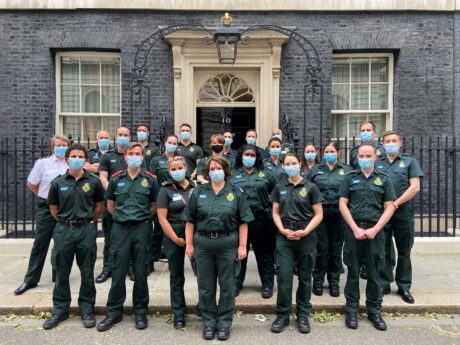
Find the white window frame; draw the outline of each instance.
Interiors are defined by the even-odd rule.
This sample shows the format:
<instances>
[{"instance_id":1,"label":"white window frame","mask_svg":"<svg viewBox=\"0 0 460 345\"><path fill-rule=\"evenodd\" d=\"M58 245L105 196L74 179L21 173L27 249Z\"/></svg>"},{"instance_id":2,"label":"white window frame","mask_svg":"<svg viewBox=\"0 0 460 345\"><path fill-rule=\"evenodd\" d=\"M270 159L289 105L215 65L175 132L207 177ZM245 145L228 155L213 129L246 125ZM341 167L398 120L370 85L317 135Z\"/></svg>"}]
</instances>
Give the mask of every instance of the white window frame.
<instances>
[{"instance_id":1,"label":"white window frame","mask_svg":"<svg viewBox=\"0 0 460 345\"><path fill-rule=\"evenodd\" d=\"M56 75L55 73L56 87L56 109L55 124L56 134L63 134L67 135L69 133L63 133L63 118L66 116L71 116L80 117L81 121L81 127L83 130L83 118L92 116L101 117L119 117L119 125L121 124L122 110L122 68L121 53L82 51L73 51L71 52L57 52L55 56ZM92 113L70 112L61 112L61 57L116 57L120 59L120 71L119 75L120 97L119 96L120 103L119 105L120 113ZM88 139L81 137L82 133L72 139L76 140L78 136L82 141L86 141ZM81 86L81 66L79 72L79 86ZM81 107L81 97L80 99L80 109ZM102 73L101 68L99 73ZM102 97L101 93L100 97ZM101 100L100 104L102 104Z\"/></svg>"},{"instance_id":2,"label":"white window frame","mask_svg":"<svg viewBox=\"0 0 460 345\"><path fill-rule=\"evenodd\" d=\"M393 125L393 98L394 76L394 55L391 53L353 53L351 54L333 54L331 58L368 58L383 57L388 58L388 110L384 111L380 110L335 110L331 109L331 126L333 122L333 118L338 114L348 115L351 114L379 114L386 113L387 115L386 128L378 128L380 137L384 131L392 130ZM346 137L340 138L332 138L332 140L344 141ZM349 122L347 120L347 134L350 134ZM349 91L349 100L351 103L351 95L352 89L350 86ZM352 136L347 138L348 142L353 138ZM369 106L370 102L371 92L369 92ZM350 62L350 79L351 77L351 64ZM360 137L355 137L358 142ZM371 69L371 64L369 64L369 69ZM371 71L369 71L369 75L371 75ZM369 83L370 88L371 83ZM331 85L332 87L332 80Z\"/></svg>"}]
</instances>

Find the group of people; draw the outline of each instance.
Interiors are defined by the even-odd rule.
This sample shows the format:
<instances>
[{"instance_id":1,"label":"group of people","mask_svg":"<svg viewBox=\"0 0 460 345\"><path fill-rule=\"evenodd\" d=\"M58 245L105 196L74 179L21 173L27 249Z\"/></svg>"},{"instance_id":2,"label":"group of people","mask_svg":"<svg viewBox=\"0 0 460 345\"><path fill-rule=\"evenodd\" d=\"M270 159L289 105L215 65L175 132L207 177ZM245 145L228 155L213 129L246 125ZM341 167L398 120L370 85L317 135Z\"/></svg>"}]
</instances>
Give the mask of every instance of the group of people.
<instances>
[{"instance_id":1,"label":"group of people","mask_svg":"<svg viewBox=\"0 0 460 345\"><path fill-rule=\"evenodd\" d=\"M350 166L340 161L341 154L338 142L330 141L320 149L310 144L305 146L299 158L291 144L283 142L281 130L275 128L266 148L257 146L257 132L251 128L246 134L246 144L236 150L232 149L233 133L214 134L210 139L211 154L205 157L202 148L191 141L193 128L187 124L180 125L179 136L169 134L164 140L164 152L149 141L149 127L144 124L137 127L137 141L131 141L130 129L123 126L117 129L114 147L110 147L110 134L104 130L97 133L97 149L86 150L81 144L71 144L65 136L54 136L51 141L52 155L36 162L28 178L28 186L38 197L38 211L36 215L36 235L24 281L14 292L19 295L38 285L51 238L55 240L51 259L55 284L53 295L53 314L42 327L50 330L67 318L71 300L69 277L74 256L81 272L81 284L78 302L83 324L87 328L97 326L93 310L96 296L95 282L102 283L111 277L106 318L97 324L98 331L105 331L122 320L126 291L125 282L127 274L134 282L132 297L136 329L148 327L147 311L149 300L147 277L153 270L161 252L167 257L170 274L170 297L175 329L186 327L186 304L184 290L184 256L189 258L197 278L199 301L197 308L203 321L203 339L229 339L236 299L244 285L248 250L253 248L261 283L261 298L272 298L276 275L277 284L276 318L271 326L272 333L280 333L289 325L292 306L293 276L297 273L299 282L296 295L297 326L300 333L310 333L311 293L322 296L326 278L330 297L340 297L339 283L343 261L347 267L345 325L353 329L358 327L360 269L367 274L366 303L369 319L377 330L386 330L386 325L381 316L382 295L391 293L390 282L396 281L398 292L406 303L415 303L410 291L412 276L410 254L414 237L414 218L409 201L419 192L422 172L415 158L403 152L401 135L394 131L384 132L381 144L377 142L375 125L368 120L360 124L361 144L351 151ZM102 272L94 280L97 222L101 216L105 239ZM396 246L397 263L394 259L393 238ZM216 302L217 282L221 290Z\"/></svg>"}]
</instances>

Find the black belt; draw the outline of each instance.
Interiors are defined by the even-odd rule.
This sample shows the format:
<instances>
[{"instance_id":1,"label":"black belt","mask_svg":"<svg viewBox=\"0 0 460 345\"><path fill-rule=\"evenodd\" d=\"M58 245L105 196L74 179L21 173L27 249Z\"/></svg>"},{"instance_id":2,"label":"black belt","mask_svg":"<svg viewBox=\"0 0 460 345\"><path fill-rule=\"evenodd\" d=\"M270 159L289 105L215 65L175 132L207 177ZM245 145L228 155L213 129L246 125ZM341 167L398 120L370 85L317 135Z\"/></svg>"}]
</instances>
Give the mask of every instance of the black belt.
<instances>
[{"instance_id":1,"label":"black belt","mask_svg":"<svg viewBox=\"0 0 460 345\"><path fill-rule=\"evenodd\" d=\"M93 219L84 219L82 220L72 220L68 221L62 220L58 220L58 223L63 225L66 226L73 228L81 227L93 221L91 220Z\"/></svg>"},{"instance_id":2,"label":"black belt","mask_svg":"<svg viewBox=\"0 0 460 345\"><path fill-rule=\"evenodd\" d=\"M286 220L282 220L283 227L286 229L293 230L304 230L307 226L309 222L307 221L300 221Z\"/></svg>"},{"instance_id":3,"label":"black belt","mask_svg":"<svg viewBox=\"0 0 460 345\"><path fill-rule=\"evenodd\" d=\"M375 226L376 223L374 223L363 221L357 221L356 223L358 227L360 227L362 229L366 230Z\"/></svg>"},{"instance_id":4,"label":"black belt","mask_svg":"<svg viewBox=\"0 0 460 345\"><path fill-rule=\"evenodd\" d=\"M142 223L147 223L151 221L147 220L142 220L140 221L127 221L123 222L115 221L113 222L116 223L122 226L133 226L138 225Z\"/></svg>"},{"instance_id":5,"label":"black belt","mask_svg":"<svg viewBox=\"0 0 460 345\"><path fill-rule=\"evenodd\" d=\"M173 225L173 224L176 225L185 225L186 223L186 221L171 221L170 224Z\"/></svg>"},{"instance_id":6,"label":"black belt","mask_svg":"<svg viewBox=\"0 0 460 345\"><path fill-rule=\"evenodd\" d=\"M323 204L322 207L325 208L336 208L340 207L338 205L330 204Z\"/></svg>"},{"instance_id":7,"label":"black belt","mask_svg":"<svg viewBox=\"0 0 460 345\"><path fill-rule=\"evenodd\" d=\"M229 233L224 232L208 231L201 231L197 233L204 236L205 236L209 238L215 239L217 238L229 236Z\"/></svg>"}]
</instances>

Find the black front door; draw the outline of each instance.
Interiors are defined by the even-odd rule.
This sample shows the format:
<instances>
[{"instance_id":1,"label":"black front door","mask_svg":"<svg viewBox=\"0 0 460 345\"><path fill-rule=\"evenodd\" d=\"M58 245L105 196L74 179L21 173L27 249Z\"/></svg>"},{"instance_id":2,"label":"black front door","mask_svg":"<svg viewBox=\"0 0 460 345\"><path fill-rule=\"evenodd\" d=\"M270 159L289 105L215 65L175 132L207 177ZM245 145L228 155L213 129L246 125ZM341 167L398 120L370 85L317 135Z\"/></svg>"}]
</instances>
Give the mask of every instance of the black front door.
<instances>
[{"instance_id":1,"label":"black front door","mask_svg":"<svg viewBox=\"0 0 460 345\"><path fill-rule=\"evenodd\" d=\"M245 143L245 134L247 130L255 128L255 108L239 108L217 107L215 108L197 108L197 144L201 146L205 152L211 153L210 146L210 138L212 134L219 133L223 134L226 131L231 131L234 135L234 140L232 146L233 149L238 149L241 145Z\"/></svg>"}]
</instances>

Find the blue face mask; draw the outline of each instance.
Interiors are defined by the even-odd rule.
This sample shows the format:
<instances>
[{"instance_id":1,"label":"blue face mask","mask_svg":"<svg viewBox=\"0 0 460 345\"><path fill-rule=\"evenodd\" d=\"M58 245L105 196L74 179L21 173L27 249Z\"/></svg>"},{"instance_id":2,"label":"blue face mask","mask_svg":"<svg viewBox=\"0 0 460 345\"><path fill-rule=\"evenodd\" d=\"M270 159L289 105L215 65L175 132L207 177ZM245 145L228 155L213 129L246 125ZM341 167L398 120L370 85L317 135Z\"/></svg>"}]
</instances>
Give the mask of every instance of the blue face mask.
<instances>
[{"instance_id":1,"label":"blue face mask","mask_svg":"<svg viewBox=\"0 0 460 345\"><path fill-rule=\"evenodd\" d=\"M55 156L59 158L63 158L64 157L68 147L66 146L59 146L55 147Z\"/></svg>"},{"instance_id":2,"label":"blue face mask","mask_svg":"<svg viewBox=\"0 0 460 345\"><path fill-rule=\"evenodd\" d=\"M312 162L315 161L316 157L316 153L313 152L309 152L304 154L305 158L308 162Z\"/></svg>"},{"instance_id":3,"label":"blue face mask","mask_svg":"<svg viewBox=\"0 0 460 345\"><path fill-rule=\"evenodd\" d=\"M385 150L388 154L393 155L397 154L399 151L399 145L394 143L389 143L384 145Z\"/></svg>"},{"instance_id":4,"label":"blue face mask","mask_svg":"<svg viewBox=\"0 0 460 345\"><path fill-rule=\"evenodd\" d=\"M360 133L361 141L364 143L368 143L372 141L372 132L366 131L367 132L362 132Z\"/></svg>"},{"instance_id":5,"label":"blue face mask","mask_svg":"<svg viewBox=\"0 0 460 345\"><path fill-rule=\"evenodd\" d=\"M74 171L80 171L84 166L85 160L81 158L69 158L68 164L70 169Z\"/></svg>"},{"instance_id":6,"label":"blue face mask","mask_svg":"<svg viewBox=\"0 0 460 345\"><path fill-rule=\"evenodd\" d=\"M186 173L185 169L183 169L179 170L171 171L170 176L171 174L172 179L177 182L182 182L185 178Z\"/></svg>"},{"instance_id":7,"label":"blue face mask","mask_svg":"<svg viewBox=\"0 0 460 345\"><path fill-rule=\"evenodd\" d=\"M138 132L137 133L137 137L139 141L143 141L147 140L148 135L147 134L146 132L140 131Z\"/></svg>"},{"instance_id":8,"label":"blue face mask","mask_svg":"<svg viewBox=\"0 0 460 345\"><path fill-rule=\"evenodd\" d=\"M165 150L170 153L174 153L177 149L177 145L170 144L166 144L165 146Z\"/></svg>"},{"instance_id":9,"label":"blue face mask","mask_svg":"<svg viewBox=\"0 0 460 345\"><path fill-rule=\"evenodd\" d=\"M228 147L231 146L231 145L233 141L231 138L225 138L225 142L224 146Z\"/></svg>"},{"instance_id":10,"label":"blue face mask","mask_svg":"<svg viewBox=\"0 0 460 345\"><path fill-rule=\"evenodd\" d=\"M244 167L249 168L253 167L256 161L256 157L244 156L242 158L242 162L244 166Z\"/></svg>"},{"instance_id":11,"label":"blue face mask","mask_svg":"<svg viewBox=\"0 0 460 345\"><path fill-rule=\"evenodd\" d=\"M275 156L279 156L281 153L281 148L270 148L270 155Z\"/></svg>"},{"instance_id":12,"label":"blue face mask","mask_svg":"<svg viewBox=\"0 0 460 345\"><path fill-rule=\"evenodd\" d=\"M335 153L325 153L324 156L324 161L325 159L326 163L331 164L335 162L337 158L337 154Z\"/></svg>"},{"instance_id":13,"label":"blue face mask","mask_svg":"<svg viewBox=\"0 0 460 345\"><path fill-rule=\"evenodd\" d=\"M107 150L109 148L110 144L110 140L108 139L99 139L98 141L98 145L99 149L103 150Z\"/></svg>"},{"instance_id":14,"label":"blue face mask","mask_svg":"<svg viewBox=\"0 0 460 345\"><path fill-rule=\"evenodd\" d=\"M256 138L251 137L247 137L246 140L247 144L254 145L256 144Z\"/></svg>"},{"instance_id":15,"label":"blue face mask","mask_svg":"<svg viewBox=\"0 0 460 345\"><path fill-rule=\"evenodd\" d=\"M118 146L119 144L119 146L124 148L128 146L129 144L129 138L127 137L117 137L116 142Z\"/></svg>"},{"instance_id":16,"label":"blue face mask","mask_svg":"<svg viewBox=\"0 0 460 345\"><path fill-rule=\"evenodd\" d=\"M374 161L371 159L358 159L358 163L361 168L364 169L369 169L373 167L374 165Z\"/></svg>"},{"instance_id":17,"label":"blue face mask","mask_svg":"<svg viewBox=\"0 0 460 345\"><path fill-rule=\"evenodd\" d=\"M184 140L190 140L191 134L192 133L188 132L184 131L185 132L181 132L181 139Z\"/></svg>"},{"instance_id":18,"label":"blue face mask","mask_svg":"<svg viewBox=\"0 0 460 345\"><path fill-rule=\"evenodd\" d=\"M211 181L218 182L223 181L225 178L225 173L221 168L220 170L216 170L212 171L209 172L209 176L211 180Z\"/></svg>"},{"instance_id":19,"label":"blue face mask","mask_svg":"<svg viewBox=\"0 0 460 345\"><path fill-rule=\"evenodd\" d=\"M139 168L141 165L143 160L142 157L136 156L128 156L127 162L128 166L129 167L133 169Z\"/></svg>"},{"instance_id":20,"label":"blue face mask","mask_svg":"<svg viewBox=\"0 0 460 345\"><path fill-rule=\"evenodd\" d=\"M299 175L300 171L300 166L298 165L290 165L290 166L283 167L285 171L288 176L293 177Z\"/></svg>"}]
</instances>

